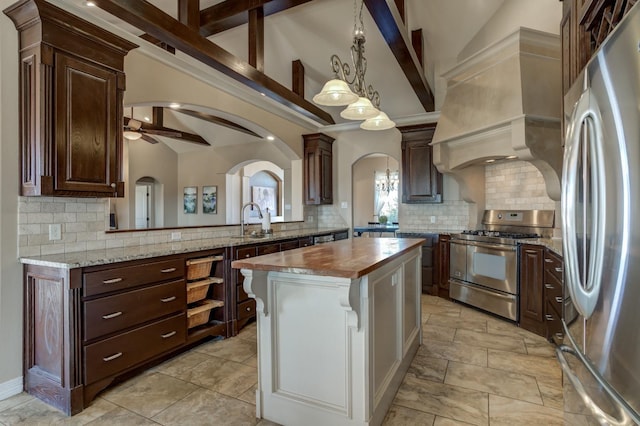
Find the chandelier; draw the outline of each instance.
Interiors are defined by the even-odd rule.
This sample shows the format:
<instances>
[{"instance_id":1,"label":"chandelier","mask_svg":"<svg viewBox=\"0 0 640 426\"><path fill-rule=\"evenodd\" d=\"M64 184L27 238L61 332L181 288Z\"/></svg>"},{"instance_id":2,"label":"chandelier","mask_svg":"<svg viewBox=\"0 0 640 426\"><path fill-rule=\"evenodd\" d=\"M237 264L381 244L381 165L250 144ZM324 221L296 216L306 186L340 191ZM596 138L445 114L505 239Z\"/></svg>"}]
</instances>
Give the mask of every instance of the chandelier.
<instances>
[{"instance_id":1,"label":"chandelier","mask_svg":"<svg viewBox=\"0 0 640 426\"><path fill-rule=\"evenodd\" d=\"M334 78L326 83L321 92L313 97L313 101L317 104L325 106L348 106L340 114L343 118L351 120L364 120L359 127L366 130L383 130L395 127L395 123L383 112L379 110L380 98L379 94L371 85L367 85L365 78L367 66L367 61L364 55L364 45L366 41L362 15L364 1L360 0L359 14L357 13L358 0L354 0L354 36L351 48L351 57L353 68L353 75L351 74L352 68L349 64L344 62L335 54L331 56L330 60Z\"/></svg>"},{"instance_id":2,"label":"chandelier","mask_svg":"<svg viewBox=\"0 0 640 426\"><path fill-rule=\"evenodd\" d=\"M398 190L399 180L397 172L392 174L389 168L389 159L387 156L387 166L386 171L384 175L377 178L375 182L377 192L384 192L388 195L393 191Z\"/></svg>"}]
</instances>

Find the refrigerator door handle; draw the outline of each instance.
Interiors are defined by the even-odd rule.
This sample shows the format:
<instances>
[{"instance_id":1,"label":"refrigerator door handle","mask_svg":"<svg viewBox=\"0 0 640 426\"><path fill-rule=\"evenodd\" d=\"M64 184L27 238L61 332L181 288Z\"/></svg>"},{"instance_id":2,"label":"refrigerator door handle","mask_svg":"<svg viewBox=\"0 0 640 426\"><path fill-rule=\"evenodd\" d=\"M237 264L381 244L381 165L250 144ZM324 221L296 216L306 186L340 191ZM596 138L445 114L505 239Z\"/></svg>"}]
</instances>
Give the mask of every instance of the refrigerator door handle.
<instances>
[{"instance_id":1,"label":"refrigerator door handle","mask_svg":"<svg viewBox=\"0 0 640 426\"><path fill-rule=\"evenodd\" d=\"M603 150L603 132L601 115L595 97L589 88L581 96L574 109L567 136L567 146L564 158L562 188L563 247L565 256L567 288L577 310L587 319L592 315L598 300L603 271L605 243L606 203L606 180ZM576 204L580 161L587 151L591 166L589 179L592 184L589 188L589 194L583 194L584 198L591 197L591 225L589 231L591 238L588 269L581 278L578 259L577 236L580 230L576 229ZM583 135L583 123L588 131Z\"/></svg>"},{"instance_id":2,"label":"refrigerator door handle","mask_svg":"<svg viewBox=\"0 0 640 426\"><path fill-rule=\"evenodd\" d=\"M557 358L565 375L569 380L585 405L597 419L600 424L615 426L627 426L636 425L636 422L629 416L626 408L620 402L618 397L613 395L606 383L599 377L592 372L589 366L585 365L593 377L598 383L607 393L612 400L615 401L621 418L619 419L613 417L602 410L593 400L585 389L580 380L571 368L563 352L565 352L575 356L580 362L585 364L574 349L566 345L560 345L555 348Z\"/></svg>"}]
</instances>

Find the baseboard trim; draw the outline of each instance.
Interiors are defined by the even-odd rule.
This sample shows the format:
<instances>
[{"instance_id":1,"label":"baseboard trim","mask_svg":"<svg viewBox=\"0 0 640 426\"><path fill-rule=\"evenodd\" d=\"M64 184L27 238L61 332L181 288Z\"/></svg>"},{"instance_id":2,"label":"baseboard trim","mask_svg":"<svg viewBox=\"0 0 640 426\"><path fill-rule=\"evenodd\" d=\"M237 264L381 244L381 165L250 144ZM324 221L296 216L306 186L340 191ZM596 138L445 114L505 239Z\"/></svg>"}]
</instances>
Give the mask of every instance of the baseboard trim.
<instances>
[{"instance_id":1,"label":"baseboard trim","mask_svg":"<svg viewBox=\"0 0 640 426\"><path fill-rule=\"evenodd\" d=\"M23 392L23 376L13 379L9 380L2 383L0 383L0 401Z\"/></svg>"}]
</instances>

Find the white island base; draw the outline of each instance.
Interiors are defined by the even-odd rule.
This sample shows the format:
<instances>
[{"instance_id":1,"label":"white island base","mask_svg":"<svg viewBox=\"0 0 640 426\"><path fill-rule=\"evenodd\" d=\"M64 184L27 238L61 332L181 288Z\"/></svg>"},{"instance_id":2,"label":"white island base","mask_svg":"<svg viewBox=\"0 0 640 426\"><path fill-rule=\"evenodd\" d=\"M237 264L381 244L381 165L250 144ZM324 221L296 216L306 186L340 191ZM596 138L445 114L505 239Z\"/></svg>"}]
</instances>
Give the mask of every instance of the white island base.
<instances>
[{"instance_id":1,"label":"white island base","mask_svg":"<svg viewBox=\"0 0 640 426\"><path fill-rule=\"evenodd\" d=\"M257 416L284 425L380 425L385 416L421 341L420 283L421 277L420 246L418 245L360 277L352 278L289 272L243 269L245 291L257 300L258 371L259 379L256 400Z\"/></svg>"}]
</instances>

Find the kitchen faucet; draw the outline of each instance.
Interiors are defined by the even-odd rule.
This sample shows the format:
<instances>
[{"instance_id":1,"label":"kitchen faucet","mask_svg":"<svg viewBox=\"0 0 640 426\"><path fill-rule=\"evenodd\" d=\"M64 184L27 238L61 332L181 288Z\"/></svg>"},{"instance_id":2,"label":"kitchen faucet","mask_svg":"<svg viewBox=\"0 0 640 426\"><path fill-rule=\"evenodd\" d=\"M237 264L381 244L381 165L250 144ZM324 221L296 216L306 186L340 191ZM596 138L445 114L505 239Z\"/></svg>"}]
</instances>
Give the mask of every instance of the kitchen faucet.
<instances>
[{"instance_id":1,"label":"kitchen faucet","mask_svg":"<svg viewBox=\"0 0 640 426\"><path fill-rule=\"evenodd\" d=\"M258 215L261 220L263 217L263 215L259 205L257 203L253 202L249 202L245 204L244 204L241 209L241 216L240 220L241 228L241 236L244 236L244 228L245 224L244 219L245 208L252 205L257 207L258 211Z\"/></svg>"}]
</instances>

